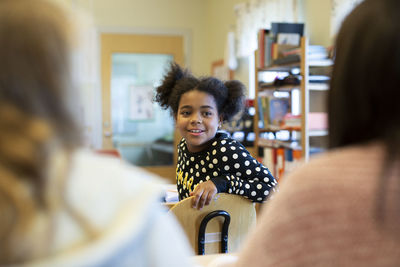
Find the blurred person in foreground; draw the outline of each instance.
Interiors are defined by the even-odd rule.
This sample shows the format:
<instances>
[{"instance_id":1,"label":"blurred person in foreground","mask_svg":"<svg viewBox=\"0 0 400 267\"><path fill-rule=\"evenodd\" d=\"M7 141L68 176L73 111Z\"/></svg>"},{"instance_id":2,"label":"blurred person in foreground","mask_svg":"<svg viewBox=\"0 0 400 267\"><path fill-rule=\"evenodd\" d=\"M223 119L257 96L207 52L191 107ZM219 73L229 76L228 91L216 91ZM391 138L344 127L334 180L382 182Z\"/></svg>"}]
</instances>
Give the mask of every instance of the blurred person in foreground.
<instances>
[{"instance_id":1,"label":"blurred person in foreground","mask_svg":"<svg viewBox=\"0 0 400 267\"><path fill-rule=\"evenodd\" d=\"M190 248L182 231L175 220L161 206L161 180L153 175L115 159L96 155L79 147L80 141L79 131L70 110L70 103L73 92L70 72L71 50L75 42L71 16L63 9L47 1L35 0L1 0L0 5L0 237L0 266L6 264L49 266L189 266L187 257L190 253Z\"/></svg>"},{"instance_id":2,"label":"blurred person in foreground","mask_svg":"<svg viewBox=\"0 0 400 267\"><path fill-rule=\"evenodd\" d=\"M239 256L238 266L400 266L400 77L400 0L365 0L355 8L343 23L336 41L336 57L332 76L328 102L330 151L314 159L287 177L281 185L281 190L263 211L262 216L256 229L248 240Z\"/></svg>"}]
</instances>

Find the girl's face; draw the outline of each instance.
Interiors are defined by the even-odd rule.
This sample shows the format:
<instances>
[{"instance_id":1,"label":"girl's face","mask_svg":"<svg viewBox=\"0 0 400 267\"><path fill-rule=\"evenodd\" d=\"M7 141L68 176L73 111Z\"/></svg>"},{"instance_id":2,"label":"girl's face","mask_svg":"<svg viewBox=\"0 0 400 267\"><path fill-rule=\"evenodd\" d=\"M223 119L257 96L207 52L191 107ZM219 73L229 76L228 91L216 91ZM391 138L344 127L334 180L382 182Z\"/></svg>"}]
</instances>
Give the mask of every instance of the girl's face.
<instances>
[{"instance_id":1,"label":"girl's face","mask_svg":"<svg viewBox=\"0 0 400 267\"><path fill-rule=\"evenodd\" d=\"M221 120L219 116L216 104L213 96L204 92L196 90L192 90L183 94L180 99L178 110L176 117L176 126L180 133L186 140L188 148L190 152L198 152L207 147L209 141L214 138Z\"/></svg>"}]
</instances>

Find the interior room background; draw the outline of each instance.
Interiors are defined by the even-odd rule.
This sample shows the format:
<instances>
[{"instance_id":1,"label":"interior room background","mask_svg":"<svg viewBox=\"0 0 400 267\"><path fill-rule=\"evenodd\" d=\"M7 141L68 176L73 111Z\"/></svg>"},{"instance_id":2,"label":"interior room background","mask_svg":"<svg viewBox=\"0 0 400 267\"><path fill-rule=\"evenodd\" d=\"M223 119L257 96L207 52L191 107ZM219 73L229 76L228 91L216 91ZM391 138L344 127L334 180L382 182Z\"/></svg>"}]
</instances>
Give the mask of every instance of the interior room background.
<instances>
[{"instance_id":1,"label":"interior room background","mask_svg":"<svg viewBox=\"0 0 400 267\"><path fill-rule=\"evenodd\" d=\"M81 26L79 30L81 45L72 59L75 63L74 75L79 84L83 101L77 109L84 131L85 141L89 147L97 149L102 147L101 89L100 74L100 49L99 36L103 33L114 33L176 35L183 36L184 44L184 58L185 66L190 68L195 75L211 75L211 64L222 59L230 66L234 74L234 78L242 81L250 89L247 93L248 97L254 96L254 50L256 46L257 30L262 27L268 28L271 22L305 22L305 34L309 39L310 44L317 44L327 46L332 45L335 34L343 18L360 0L177 0L54 0L75 10L73 14Z\"/></svg>"}]
</instances>

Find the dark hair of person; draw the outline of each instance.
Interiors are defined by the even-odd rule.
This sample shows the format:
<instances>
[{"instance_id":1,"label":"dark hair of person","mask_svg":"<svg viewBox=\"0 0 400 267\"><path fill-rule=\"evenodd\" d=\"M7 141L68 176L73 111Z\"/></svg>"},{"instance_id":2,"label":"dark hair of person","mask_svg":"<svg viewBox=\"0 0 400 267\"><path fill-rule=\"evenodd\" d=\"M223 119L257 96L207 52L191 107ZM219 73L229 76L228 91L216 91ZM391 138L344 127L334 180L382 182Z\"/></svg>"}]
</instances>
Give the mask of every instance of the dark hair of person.
<instances>
[{"instance_id":1,"label":"dark hair of person","mask_svg":"<svg viewBox=\"0 0 400 267\"><path fill-rule=\"evenodd\" d=\"M365 143L372 141L381 141L385 147L385 156L382 167L379 190L377 197L377 219L383 221L383 208L387 181L394 173L394 164L400 157L400 60L400 25L399 21L400 7L400 0L365 0L355 8L343 23L336 41L336 55L328 100L329 126L329 139L330 147L333 148Z\"/></svg>"},{"instance_id":2,"label":"dark hair of person","mask_svg":"<svg viewBox=\"0 0 400 267\"><path fill-rule=\"evenodd\" d=\"M331 86L328 99L329 112L330 146L337 147L366 142L372 140L379 139L384 141L389 147L395 147L400 153L399 147L392 144L400 145L400 125L399 121L400 111L399 99L400 95L400 40L398 19L400 12L400 1L392 0L365 0L349 15L343 23L336 41L336 55L331 82Z\"/></svg>"},{"instance_id":3,"label":"dark hair of person","mask_svg":"<svg viewBox=\"0 0 400 267\"><path fill-rule=\"evenodd\" d=\"M180 98L185 93L194 90L201 91L212 95L216 103L219 115L222 116L223 121L230 121L234 115L243 110L244 106L244 94L245 86L240 81L234 80L225 82L213 77L204 77L196 78L186 69L181 68L177 63L170 63L170 69L164 77L161 85L157 87L156 92L155 101L159 103L162 108L166 109L170 109L173 116L176 117L178 111Z\"/></svg>"}]
</instances>

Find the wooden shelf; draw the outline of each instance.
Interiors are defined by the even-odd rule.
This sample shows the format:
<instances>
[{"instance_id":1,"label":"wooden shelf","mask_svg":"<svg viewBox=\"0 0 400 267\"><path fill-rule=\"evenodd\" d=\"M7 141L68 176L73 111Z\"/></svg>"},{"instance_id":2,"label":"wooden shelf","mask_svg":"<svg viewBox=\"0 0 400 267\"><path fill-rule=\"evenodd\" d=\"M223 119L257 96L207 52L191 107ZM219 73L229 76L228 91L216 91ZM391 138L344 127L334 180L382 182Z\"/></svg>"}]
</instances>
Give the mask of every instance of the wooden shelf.
<instances>
[{"instance_id":1,"label":"wooden shelf","mask_svg":"<svg viewBox=\"0 0 400 267\"><path fill-rule=\"evenodd\" d=\"M289 143L289 142L277 140L271 140L263 138L260 138L258 141L257 145L260 147L281 147L293 149L299 150L303 150L301 146L294 146Z\"/></svg>"},{"instance_id":2,"label":"wooden shelf","mask_svg":"<svg viewBox=\"0 0 400 267\"><path fill-rule=\"evenodd\" d=\"M301 62L295 62L293 63L284 64L278 65L273 65L262 67L257 68L257 71L261 72L266 71L286 72L290 71L295 68L300 68L301 66ZM308 64L310 68L311 67L326 67L333 66L334 63L332 59L322 59L320 60L310 60Z\"/></svg>"},{"instance_id":3,"label":"wooden shelf","mask_svg":"<svg viewBox=\"0 0 400 267\"><path fill-rule=\"evenodd\" d=\"M318 91L325 91L329 90L329 84L325 83L309 83L308 88L309 90Z\"/></svg>"},{"instance_id":4,"label":"wooden shelf","mask_svg":"<svg viewBox=\"0 0 400 267\"><path fill-rule=\"evenodd\" d=\"M334 63L332 59L313 60L307 57L309 53L309 45L306 37L302 37L300 47L301 53L300 57L302 61L293 63L281 65L276 65L261 67L256 67L255 79L257 88L255 94L256 99L255 104L256 110L254 118L255 131L255 147L257 152L259 147L276 147L272 141L262 140L270 135L263 135L263 133L276 133L282 131L289 131L289 139L299 139L297 145L302 147L295 150L301 150L302 157L306 162L309 158L310 152L310 145L314 142L310 142L310 138L324 137L329 134L328 130L309 130L309 115L312 110L316 112L322 112L323 107L317 106L313 103L311 103L313 98L311 96L321 98L323 93L329 91L329 83L322 82L314 83L310 83L310 69L318 67L325 68L330 68ZM290 99L294 95L300 98L298 103L290 103L301 110L296 110L295 114L301 114L301 126L293 127L276 127L256 128L259 123L259 108L258 97L270 96L275 91L288 91ZM300 81L300 85L269 86L269 85L263 87L258 82L262 75L258 75L263 72L281 72L292 73L293 69L298 69L301 77ZM294 94L293 89L297 89L301 92L298 94ZM258 50L255 54L256 60L258 57ZM275 134L275 138L281 136ZM329 73L328 69L323 71ZM323 150L322 145L320 150ZM315 138L313 141L317 141Z\"/></svg>"},{"instance_id":5,"label":"wooden shelf","mask_svg":"<svg viewBox=\"0 0 400 267\"><path fill-rule=\"evenodd\" d=\"M309 136L315 137L320 136L327 136L328 134L328 130L310 130L309 132Z\"/></svg>"},{"instance_id":6,"label":"wooden shelf","mask_svg":"<svg viewBox=\"0 0 400 267\"><path fill-rule=\"evenodd\" d=\"M259 87L259 92L271 90L276 91L291 91L296 89L300 89L300 85L301 87L300 83L299 85L289 85L279 86L263 87Z\"/></svg>"},{"instance_id":7,"label":"wooden shelf","mask_svg":"<svg viewBox=\"0 0 400 267\"><path fill-rule=\"evenodd\" d=\"M310 68L311 67L326 67L333 66L334 63L332 59L322 59L320 60L310 60L308 64Z\"/></svg>"},{"instance_id":8,"label":"wooden shelf","mask_svg":"<svg viewBox=\"0 0 400 267\"><path fill-rule=\"evenodd\" d=\"M301 127L287 127L289 126L284 127L274 126L275 127L261 128L259 130L260 133L271 132L288 131L301 131Z\"/></svg>"},{"instance_id":9,"label":"wooden shelf","mask_svg":"<svg viewBox=\"0 0 400 267\"><path fill-rule=\"evenodd\" d=\"M259 72L268 71L285 72L288 72L295 68L300 68L300 62L296 62L294 63L285 64L279 65L274 65L257 68L258 73Z\"/></svg>"}]
</instances>

